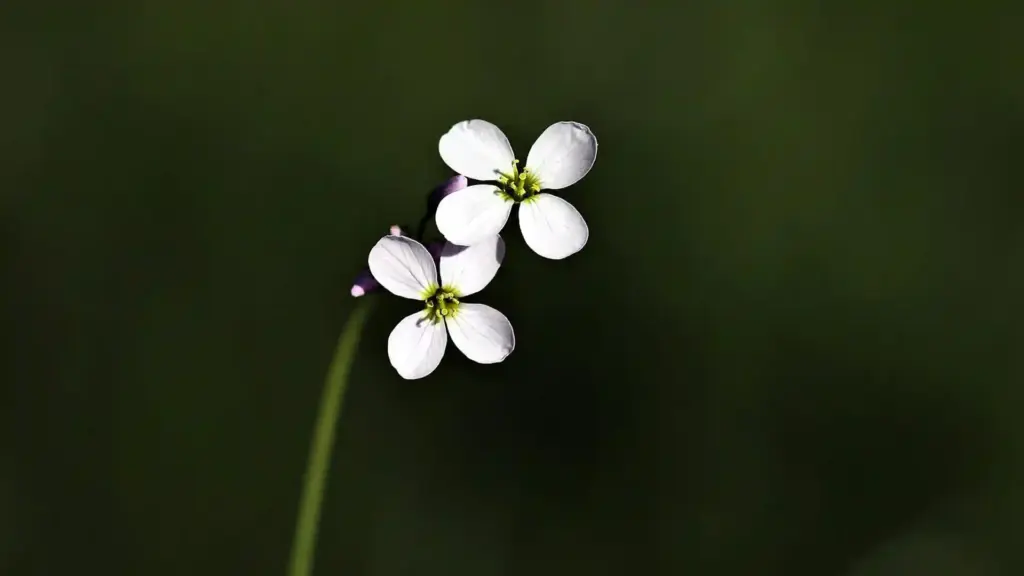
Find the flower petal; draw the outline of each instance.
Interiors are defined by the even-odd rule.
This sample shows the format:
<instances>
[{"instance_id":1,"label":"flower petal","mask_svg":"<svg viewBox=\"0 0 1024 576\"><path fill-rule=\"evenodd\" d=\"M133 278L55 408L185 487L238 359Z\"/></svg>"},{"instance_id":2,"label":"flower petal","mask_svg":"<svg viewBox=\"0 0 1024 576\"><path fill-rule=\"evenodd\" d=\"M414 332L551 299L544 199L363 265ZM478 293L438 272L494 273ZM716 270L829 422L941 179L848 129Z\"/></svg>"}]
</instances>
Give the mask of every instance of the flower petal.
<instances>
[{"instance_id":1,"label":"flower petal","mask_svg":"<svg viewBox=\"0 0 1024 576\"><path fill-rule=\"evenodd\" d=\"M433 258L424 246L410 238L402 236L387 236L380 239L370 252L368 259L370 272L380 285L393 294L410 299L423 300L425 296L424 292L437 285L437 274Z\"/></svg>"},{"instance_id":2,"label":"flower petal","mask_svg":"<svg viewBox=\"0 0 1024 576\"><path fill-rule=\"evenodd\" d=\"M559 122L548 127L537 139L529 152L525 169L538 178L542 189L562 189L579 181L587 174L595 162L598 146L596 137L586 125L574 122Z\"/></svg>"},{"instance_id":3,"label":"flower petal","mask_svg":"<svg viewBox=\"0 0 1024 576\"><path fill-rule=\"evenodd\" d=\"M486 305L461 303L455 316L445 319L452 341L466 357L473 361L484 364L491 364L501 362L513 351L515 344L514 331L509 321L502 313Z\"/></svg>"},{"instance_id":4,"label":"flower petal","mask_svg":"<svg viewBox=\"0 0 1024 576\"><path fill-rule=\"evenodd\" d=\"M388 340L388 355L391 364L402 377L409 380L425 377L435 370L443 357L447 342L447 334L444 323L430 321L423 310L401 320L390 333Z\"/></svg>"},{"instance_id":5,"label":"flower petal","mask_svg":"<svg viewBox=\"0 0 1024 576\"><path fill-rule=\"evenodd\" d=\"M495 185L483 184L471 186L446 196L439 204L435 216L435 222L438 230L450 243L468 246L498 234L505 226L514 201L499 193Z\"/></svg>"},{"instance_id":6,"label":"flower petal","mask_svg":"<svg viewBox=\"0 0 1024 576\"><path fill-rule=\"evenodd\" d=\"M512 169L514 157L512 148L506 136L496 125L483 120L466 120L456 124L439 139L439 152L444 162L453 170L472 179L485 181L496 180L500 172L508 172Z\"/></svg>"},{"instance_id":7,"label":"flower petal","mask_svg":"<svg viewBox=\"0 0 1024 576\"><path fill-rule=\"evenodd\" d=\"M589 236L588 226L583 218L573 206L561 198L550 194L542 193L531 197L521 203L519 211L520 227L525 241L532 250L542 257L557 260L563 259L581 250L585 245Z\"/></svg>"},{"instance_id":8,"label":"flower petal","mask_svg":"<svg viewBox=\"0 0 1024 576\"><path fill-rule=\"evenodd\" d=\"M505 253L505 244L500 236L494 235L468 247L446 243L441 253L439 268L440 281L443 286L456 288L460 297L476 293L483 289L495 276L503 260Z\"/></svg>"}]
</instances>

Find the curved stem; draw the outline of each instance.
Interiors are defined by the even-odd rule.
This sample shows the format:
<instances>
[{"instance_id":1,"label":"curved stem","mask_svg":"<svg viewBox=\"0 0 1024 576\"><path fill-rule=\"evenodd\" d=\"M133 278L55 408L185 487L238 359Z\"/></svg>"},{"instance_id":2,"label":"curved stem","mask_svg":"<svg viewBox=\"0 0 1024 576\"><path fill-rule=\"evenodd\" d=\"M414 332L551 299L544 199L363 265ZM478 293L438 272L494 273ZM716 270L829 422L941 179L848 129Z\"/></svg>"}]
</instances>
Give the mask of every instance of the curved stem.
<instances>
[{"instance_id":1,"label":"curved stem","mask_svg":"<svg viewBox=\"0 0 1024 576\"><path fill-rule=\"evenodd\" d=\"M357 305L346 324L341 335L325 381L320 403L318 416L309 455L291 554L290 568L288 574L292 576L310 576L313 568L317 530L325 483L334 441L336 422L342 406L347 382L347 377L369 309L369 303L365 299Z\"/></svg>"}]
</instances>

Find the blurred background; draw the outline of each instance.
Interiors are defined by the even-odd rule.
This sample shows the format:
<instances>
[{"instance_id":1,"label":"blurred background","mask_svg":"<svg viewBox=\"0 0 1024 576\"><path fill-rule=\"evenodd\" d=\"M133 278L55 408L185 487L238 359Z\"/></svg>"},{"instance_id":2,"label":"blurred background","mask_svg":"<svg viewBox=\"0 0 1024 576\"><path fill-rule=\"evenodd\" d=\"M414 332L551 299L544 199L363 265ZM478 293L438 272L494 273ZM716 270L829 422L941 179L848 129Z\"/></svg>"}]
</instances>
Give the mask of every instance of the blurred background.
<instances>
[{"instance_id":1,"label":"blurred background","mask_svg":"<svg viewBox=\"0 0 1024 576\"><path fill-rule=\"evenodd\" d=\"M323 509L316 575L772 574L867 575L1024 573L1023 309L1024 247L1019 180L1024 93L1020 23L1007 3L825 3L791 0L638 4L619 0L393 2L118 0L62 5L14 0L0 6L0 222L5 332L0 409L0 575L102 573L147 575L284 575L321 385L339 333L354 304L347 291L373 243L394 223L415 224L430 188L451 174L437 155L437 138L457 121L482 117L502 127L522 159L543 128L562 119L589 124L601 143L594 171L564 194L587 219L592 234L585 250L562 262L543 261L525 246L514 220L506 231L508 257L495 282L475 299L506 312L517 331L517 351L498 367L477 366L451 349L438 371L424 381L402 381L388 364L385 338L412 303L378 294L350 381Z\"/></svg>"}]
</instances>

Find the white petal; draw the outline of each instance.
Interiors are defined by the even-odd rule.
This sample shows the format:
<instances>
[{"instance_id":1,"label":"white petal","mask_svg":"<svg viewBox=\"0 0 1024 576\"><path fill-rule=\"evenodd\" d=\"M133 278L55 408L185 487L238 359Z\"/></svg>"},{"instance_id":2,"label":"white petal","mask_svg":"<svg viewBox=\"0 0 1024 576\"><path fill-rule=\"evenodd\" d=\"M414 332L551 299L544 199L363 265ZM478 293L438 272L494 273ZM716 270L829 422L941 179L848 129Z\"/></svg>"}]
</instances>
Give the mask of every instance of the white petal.
<instances>
[{"instance_id":1,"label":"white petal","mask_svg":"<svg viewBox=\"0 0 1024 576\"><path fill-rule=\"evenodd\" d=\"M435 216L435 221L438 231L451 243L466 246L471 245L498 234L506 224L513 204L512 200L500 194L494 185L483 184L471 186L446 196L439 204Z\"/></svg>"},{"instance_id":2,"label":"white petal","mask_svg":"<svg viewBox=\"0 0 1024 576\"><path fill-rule=\"evenodd\" d=\"M424 300L426 291L437 286L437 275L434 261L427 249L415 240L402 236L387 236L380 239L370 252L368 262L371 273L378 283L390 292L401 297L419 300Z\"/></svg>"},{"instance_id":3,"label":"white petal","mask_svg":"<svg viewBox=\"0 0 1024 576\"><path fill-rule=\"evenodd\" d=\"M544 192L529 198L520 204L519 215L520 227L525 241L532 250L542 257L557 260L563 259L581 250L585 245L589 236L589 231L585 220L573 206L559 197Z\"/></svg>"},{"instance_id":4,"label":"white petal","mask_svg":"<svg viewBox=\"0 0 1024 576\"><path fill-rule=\"evenodd\" d=\"M446 319L447 327L453 342L467 358L478 363L489 364L501 362L513 351L515 344L514 332L509 321L502 313L486 305L461 303L455 317Z\"/></svg>"},{"instance_id":5,"label":"white petal","mask_svg":"<svg viewBox=\"0 0 1024 576\"><path fill-rule=\"evenodd\" d=\"M513 166L514 154L508 139L498 127L484 120L467 120L456 124L439 139L439 151L443 160L452 170L469 178L484 181L496 180L500 172L510 172Z\"/></svg>"},{"instance_id":6,"label":"white petal","mask_svg":"<svg viewBox=\"0 0 1024 576\"><path fill-rule=\"evenodd\" d=\"M529 152L525 169L538 178L542 189L562 189L579 181L587 174L595 162L598 146L596 137L587 126L574 122L559 122L548 127L537 139Z\"/></svg>"},{"instance_id":7,"label":"white petal","mask_svg":"<svg viewBox=\"0 0 1024 576\"><path fill-rule=\"evenodd\" d=\"M443 356L447 342L447 333L443 322L431 322L423 310L401 320L390 333L388 341L388 355L391 364L404 379L417 379L427 376L437 368Z\"/></svg>"},{"instance_id":8,"label":"white petal","mask_svg":"<svg viewBox=\"0 0 1024 576\"><path fill-rule=\"evenodd\" d=\"M494 235L468 247L446 243L441 253L439 269L440 281L443 286L456 288L460 297L476 293L483 289L495 276L503 260L505 253L505 244L500 236Z\"/></svg>"}]
</instances>

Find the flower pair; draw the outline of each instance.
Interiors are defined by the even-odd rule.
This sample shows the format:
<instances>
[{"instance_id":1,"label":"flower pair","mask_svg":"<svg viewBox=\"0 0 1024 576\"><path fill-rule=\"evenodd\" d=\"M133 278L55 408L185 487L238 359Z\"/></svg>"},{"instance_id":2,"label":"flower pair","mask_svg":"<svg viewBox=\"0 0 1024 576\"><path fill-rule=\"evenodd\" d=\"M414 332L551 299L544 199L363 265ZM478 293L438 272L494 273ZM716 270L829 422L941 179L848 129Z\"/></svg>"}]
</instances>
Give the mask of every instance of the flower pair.
<instances>
[{"instance_id":1,"label":"flower pair","mask_svg":"<svg viewBox=\"0 0 1024 576\"><path fill-rule=\"evenodd\" d=\"M454 125L439 141L440 156L458 174L433 192L427 208L435 211L435 225L446 241L442 244L432 244L433 251L395 227L372 248L368 258L369 270L353 285L352 296L361 296L379 284L397 296L424 302L424 309L401 320L392 331L387 342L390 363L403 378L415 379L427 376L439 365L449 338L466 357L480 364L501 363L514 349L516 339L510 322L502 313L486 305L461 302L462 298L480 291L495 277L506 250L500 235L515 204L519 204L520 229L527 245L536 253L548 259L562 259L581 250L590 235L584 219L570 203L542 190L561 190L583 178L596 160L597 140L587 126L573 122L559 122L548 127L533 145L521 170L506 136L494 125L482 120L467 120ZM484 182L468 186L467 178Z\"/></svg>"}]
</instances>

